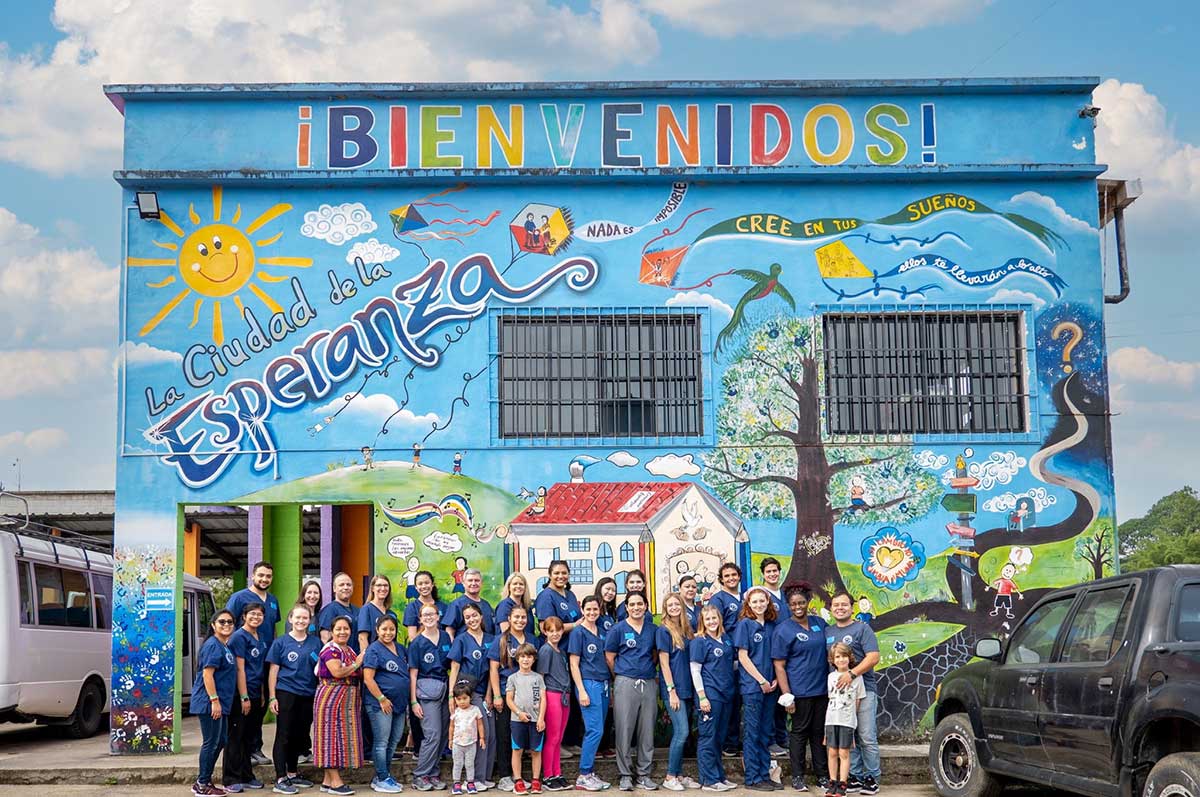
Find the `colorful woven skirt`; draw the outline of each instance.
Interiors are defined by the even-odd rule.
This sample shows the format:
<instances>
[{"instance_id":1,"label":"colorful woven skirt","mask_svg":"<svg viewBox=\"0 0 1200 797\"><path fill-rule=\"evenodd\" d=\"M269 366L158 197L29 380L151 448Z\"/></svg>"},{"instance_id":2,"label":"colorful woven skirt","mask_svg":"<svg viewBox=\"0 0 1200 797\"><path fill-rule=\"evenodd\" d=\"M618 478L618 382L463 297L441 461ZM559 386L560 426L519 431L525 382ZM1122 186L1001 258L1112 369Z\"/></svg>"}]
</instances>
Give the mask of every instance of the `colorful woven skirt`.
<instances>
[{"instance_id":1,"label":"colorful woven skirt","mask_svg":"<svg viewBox=\"0 0 1200 797\"><path fill-rule=\"evenodd\" d=\"M313 764L318 768L357 768L363 765L363 746L361 720L361 701L360 686L356 683L322 679L319 683L314 697L313 732Z\"/></svg>"}]
</instances>

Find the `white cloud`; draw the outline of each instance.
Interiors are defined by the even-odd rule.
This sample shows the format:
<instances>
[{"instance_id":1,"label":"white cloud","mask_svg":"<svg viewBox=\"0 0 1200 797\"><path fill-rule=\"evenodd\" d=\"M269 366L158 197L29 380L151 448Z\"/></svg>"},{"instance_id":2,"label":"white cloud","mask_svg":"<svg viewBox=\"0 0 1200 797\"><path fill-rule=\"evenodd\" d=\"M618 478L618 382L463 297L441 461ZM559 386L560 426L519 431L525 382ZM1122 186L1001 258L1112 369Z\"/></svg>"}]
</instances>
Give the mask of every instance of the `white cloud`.
<instances>
[{"instance_id":1,"label":"white cloud","mask_svg":"<svg viewBox=\"0 0 1200 797\"><path fill-rule=\"evenodd\" d=\"M300 231L302 236L318 239L334 245L340 245L360 235L375 231L378 227L367 208L360 202L332 206L327 204L320 205L317 210L306 211ZM351 257L348 262L354 262Z\"/></svg>"},{"instance_id":2,"label":"white cloud","mask_svg":"<svg viewBox=\"0 0 1200 797\"><path fill-rule=\"evenodd\" d=\"M1040 310L1046 303L1045 299L1037 295L1030 292L1006 288L1002 288L995 291L990 298L987 299L987 303L1010 304L1032 304L1035 310Z\"/></svg>"},{"instance_id":3,"label":"white cloud","mask_svg":"<svg viewBox=\"0 0 1200 797\"><path fill-rule=\"evenodd\" d=\"M979 480L979 490L987 491L998 485L1008 484L1027 463L1026 458L1018 455L1013 451L1000 452L996 451L989 453L987 458L981 461L973 461L968 464L967 471L968 475ZM942 480L943 484L949 484L951 479L956 476L955 469L949 469L943 473Z\"/></svg>"},{"instance_id":4,"label":"white cloud","mask_svg":"<svg viewBox=\"0 0 1200 797\"><path fill-rule=\"evenodd\" d=\"M149 365L161 363L172 363L181 364L183 358L180 353L157 348L145 343L135 343L127 340L122 346L118 354L124 353L125 362L131 365Z\"/></svg>"},{"instance_id":5,"label":"white cloud","mask_svg":"<svg viewBox=\"0 0 1200 797\"><path fill-rule=\"evenodd\" d=\"M668 306L706 306L712 308L713 314L727 318L732 317L733 311L729 305L716 297L699 291L687 291L673 295L664 303Z\"/></svg>"},{"instance_id":6,"label":"white cloud","mask_svg":"<svg viewBox=\"0 0 1200 797\"><path fill-rule=\"evenodd\" d=\"M674 479L686 475L697 475L700 471L700 466L693 461L693 455L689 454L681 456L674 454L668 454L655 457L645 465L646 470L652 474Z\"/></svg>"},{"instance_id":7,"label":"white cloud","mask_svg":"<svg viewBox=\"0 0 1200 797\"><path fill-rule=\"evenodd\" d=\"M119 277L117 269L106 265L93 249L65 248L41 235L36 228L19 220L10 210L0 207L0 306L3 310L4 345L39 344L52 343L58 346L73 340L116 339L116 331Z\"/></svg>"},{"instance_id":8,"label":"white cloud","mask_svg":"<svg viewBox=\"0 0 1200 797\"><path fill-rule=\"evenodd\" d=\"M935 470L945 466L949 461L948 456L936 454L930 450L922 450L914 454L914 461L921 467L930 470Z\"/></svg>"},{"instance_id":9,"label":"white cloud","mask_svg":"<svg viewBox=\"0 0 1200 797\"><path fill-rule=\"evenodd\" d=\"M461 550L463 546L461 539L457 535L439 531L435 531L425 537L423 541L426 546L434 550L447 553Z\"/></svg>"},{"instance_id":10,"label":"white cloud","mask_svg":"<svg viewBox=\"0 0 1200 797\"><path fill-rule=\"evenodd\" d=\"M106 349L93 347L70 350L28 349L0 351L0 374L7 375L0 383L0 400L31 397L62 398L67 388L86 383L104 374L111 362L111 352Z\"/></svg>"},{"instance_id":11,"label":"white cloud","mask_svg":"<svg viewBox=\"0 0 1200 797\"><path fill-rule=\"evenodd\" d=\"M1119 179L1142 178L1146 195L1139 200L1141 205L1200 200L1200 147L1178 139L1168 120L1166 109L1154 94L1149 93L1143 85L1110 79L1103 82L1093 93L1093 102L1102 109L1097 119L1096 140L1097 160L1110 166L1105 177Z\"/></svg>"},{"instance_id":12,"label":"white cloud","mask_svg":"<svg viewBox=\"0 0 1200 797\"><path fill-rule=\"evenodd\" d=\"M1043 487L1036 487L1022 493L1005 492L983 501L982 507L984 511L1001 513L1010 511L1015 508L1018 500L1022 498L1028 498L1032 499L1035 511L1040 512L1046 508L1057 503L1057 497Z\"/></svg>"},{"instance_id":13,"label":"white cloud","mask_svg":"<svg viewBox=\"0 0 1200 797\"><path fill-rule=\"evenodd\" d=\"M153 3L94 3L81 0L57 0L52 22L66 36L47 54L18 55L0 49L0 158L52 174L89 171L103 174L120 167L122 118L98 89L103 83L171 82L372 81L416 81L537 79L553 75L582 76L618 64L647 62L659 51L658 38L645 11L633 0L593 0L589 5L539 0L511 4L500 0L460 0L450 3L330 4L321 0L263 0L253 3L224 0L180 0L168 9Z\"/></svg>"},{"instance_id":14,"label":"white cloud","mask_svg":"<svg viewBox=\"0 0 1200 797\"><path fill-rule=\"evenodd\" d=\"M1109 357L1110 370L1114 379L1126 383L1140 383L1163 386L1190 387L1196 384L1200 374L1200 362L1172 361L1144 347L1124 347L1112 352Z\"/></svg>"},{"instance_id":15,"label":"white cloud","mask_svg":"<svg viewBox=\"0 0 1200 797\"><path fill-rule=\"evenodd\" d=\"M802 2L787 0L764 0L753 5L753 14L742 0L643 0L643 5L679 27L720 38L731 38L740 34L783 37L803 33L838 33L857 28L874 28L890 33L902 34L925 27L949 23L968 16L988 5L991 0L915 0L902 4L889 0L806 0Z\"/></svg>"},{"instance_id":16,"label":"white cloud","mask_svg":"<svg viewBox=\"0 0 1200 797\"><path fill-rule=\"evenodd\" d=\"M1039 208L1050 215L1052 222L1051 226L1064 227L1085 233L1098 233L1097 229L1085 221L1072 216L1059 206L1053 198L1034 191L1026 191L1015 195L1009 200L1009 204L1016 205L1031 205Z\"/></svg>"},{"instance_id":17,"label":"white cloud","mask_svg":"<svg viewBox=\"0 0 1200 797\"><path fill-rule=\"evenodd\" d=\"M637 457L626 451L618 451L612 453L607 457L607 461L618 467L631 467L635 466L640 462Z\"/></svg>"},{"instance_id":18,"label":"white cloud","mask_svg":"<svg viewBox=\"0 0 1200 797\"><path fill-rule=\"evenodd\" d=\"M399 250L373 237L365 241L356 243L352 245L346 256L346 263L354 264L356 258L361 258L364 263L373 264L389 262L399 256Z\"/></svg>"},{"instance_id":19,"label":"white cloud","mask_svg":"<svg viewBox=\"0 0 1200 797\"><path fill-rule=\"evenodd\" d=\"M43 452L62 447L68 441L68 435L66 431L57 427L37 428L29 432L13 431L0 435L0 452L7 454L18 454L24 452Z\"/></svg>"},{"instance_id":20,"label":"white cloud","mask_svg":"<svg viewBox=\"0 0 1200 797\"><path fill-rule=\"evenodd\" d=\"M394 398L385 394L358 394L338 416L339 420L383 422L395 414L388 427L393 428L400 426L417 426L429 429L442 419L434 412L418 415L407 409L400 410ZM322 417L332 415L346 404L340 396L332 402L313 410L314 414Z\"/></svg>"}]
</instances>

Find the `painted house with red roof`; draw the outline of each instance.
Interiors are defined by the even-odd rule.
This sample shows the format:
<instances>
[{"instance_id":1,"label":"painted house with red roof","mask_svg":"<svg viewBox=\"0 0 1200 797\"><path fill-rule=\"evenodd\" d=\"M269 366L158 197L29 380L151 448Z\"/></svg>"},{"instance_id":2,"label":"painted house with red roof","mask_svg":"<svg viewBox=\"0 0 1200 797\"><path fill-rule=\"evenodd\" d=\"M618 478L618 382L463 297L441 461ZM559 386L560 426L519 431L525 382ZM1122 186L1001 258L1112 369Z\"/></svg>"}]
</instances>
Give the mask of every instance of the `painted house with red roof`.
<instances>
[{"instance_id":1,"label":"painted house with red roof","mask_svg":"<svg viewBox=\"0 0 1200 797\"><path fill-rule=\"evenodd\" d=\"M555 484L539 492L533 504L511 519L507 540L506 575L519 569L538 591L545 584L550 561L564 558L570 565L572 586L578 597L593 593L596 582L607 575L615 579L623 595L625 574L635 568L646 572L651 609L657 611L659 602L684 573L696 576L702 590L715 583L720 565L732 561L748 572L749 538L742 520L712 494L692 482L571 482Z\"/></svg>"}]
</instances>

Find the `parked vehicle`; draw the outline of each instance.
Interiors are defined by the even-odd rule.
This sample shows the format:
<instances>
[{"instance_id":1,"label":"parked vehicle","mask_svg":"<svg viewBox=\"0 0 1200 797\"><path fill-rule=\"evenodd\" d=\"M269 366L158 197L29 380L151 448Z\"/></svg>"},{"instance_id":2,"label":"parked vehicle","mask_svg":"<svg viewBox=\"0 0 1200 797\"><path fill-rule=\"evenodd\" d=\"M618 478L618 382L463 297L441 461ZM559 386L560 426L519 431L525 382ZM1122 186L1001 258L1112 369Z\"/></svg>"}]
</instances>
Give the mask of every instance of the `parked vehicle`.
<instances>
[{"instance_id":1,"label":"parked vehicle","mask_svg":"<svg viewBox=\"0 0 1200 797\"><path fill-rule=\"evenodd\" d=\"M941 797L995 797L1008 779L1097 796L1200 797L1200 566L1184 565L1137 572L1054 591L1035 604L1004 643L996 639L978 640L975 660L947 676L938 689L929 757L933 783Z\"/></svg>"},{"instance_id":2,"label":"parked vehicle","mask_svg":"<svg viewBox=\"0 0 1200 797\"><path fill-rule=\"evenodd\" d=\"M97 734L110 707L112 646L111 627L113 559L104 543L81 535L62 536L26 529L18 533L0 531L0 722L32 722L62 726L69 735L80 738ZM184 575L184 623L182 684L191 689L194 657L214 610L210 588L202 580Z\"/></svg>"}]
</instances>

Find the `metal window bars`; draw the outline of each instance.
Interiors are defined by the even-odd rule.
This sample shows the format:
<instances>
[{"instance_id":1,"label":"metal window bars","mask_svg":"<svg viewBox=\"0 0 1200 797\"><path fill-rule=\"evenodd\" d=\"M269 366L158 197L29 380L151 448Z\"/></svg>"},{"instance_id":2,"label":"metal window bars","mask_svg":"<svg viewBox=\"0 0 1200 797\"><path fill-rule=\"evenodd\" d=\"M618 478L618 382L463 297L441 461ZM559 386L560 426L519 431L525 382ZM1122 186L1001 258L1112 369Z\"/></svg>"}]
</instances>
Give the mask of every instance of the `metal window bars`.
<instances>
[{"instance_id":1,"label":"metal window bars","mask_svg":"<svg viewBox=\"0 0 1200 797\"><path fill-rule=\"evenodd\" d=\"M499 438L531 441L561 439L699 438L705 432L704 341L700 312L683 308L584 308L534 312L516 308L497 314L495 393Z\"/></svg>"},{"instance_id":2,"label":"metal window bars","mask_svg":"<svg viewBox=\"0 0 1200 797\"><path fill-rule=\"evenodd\" d=\"M1006 309L957 309L935 311L827 313L821 317L826 434L833 435L912 435L1013 434L1027 432L1029 396L1025 375L1027 358L1022 312Z\"/></svg>"}]
</instances>

